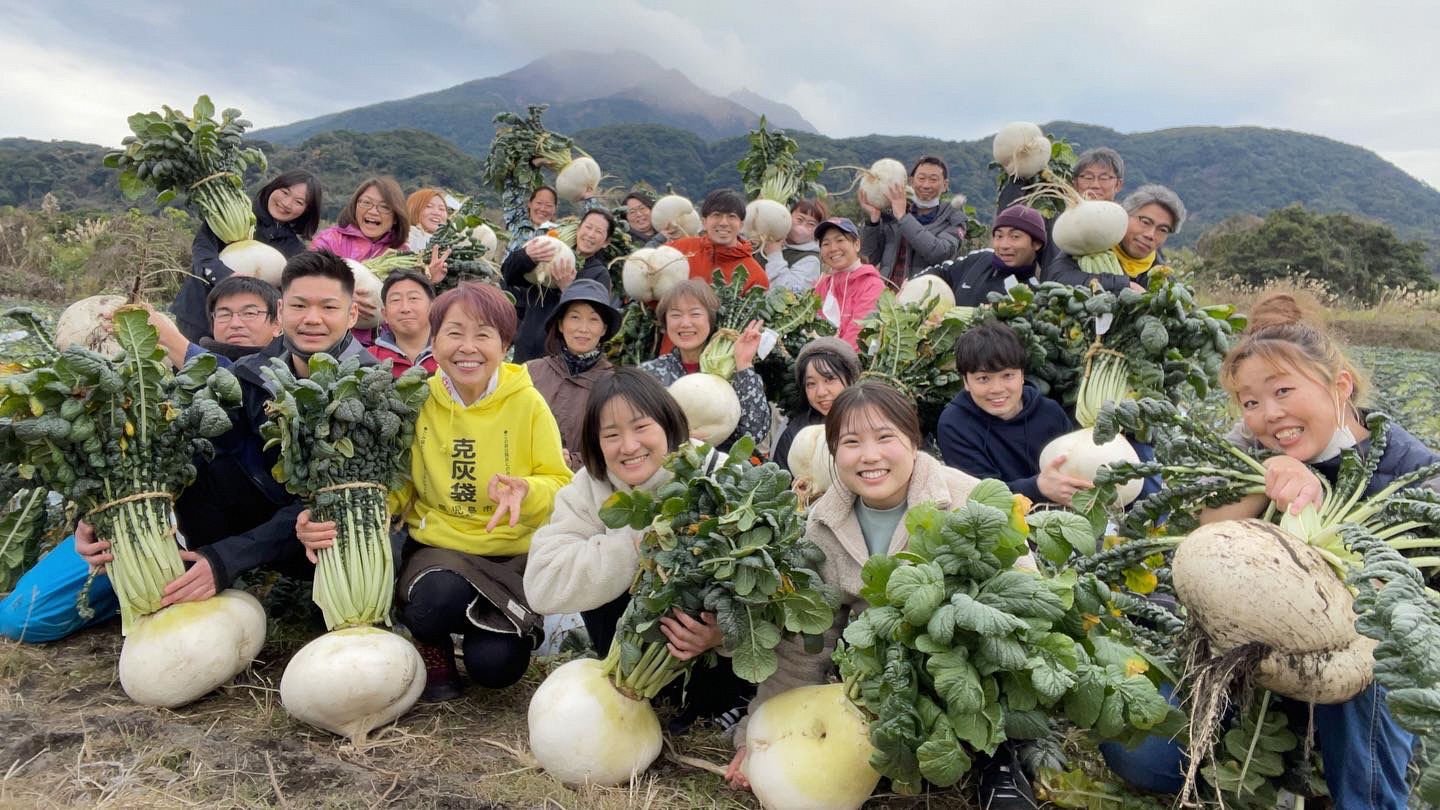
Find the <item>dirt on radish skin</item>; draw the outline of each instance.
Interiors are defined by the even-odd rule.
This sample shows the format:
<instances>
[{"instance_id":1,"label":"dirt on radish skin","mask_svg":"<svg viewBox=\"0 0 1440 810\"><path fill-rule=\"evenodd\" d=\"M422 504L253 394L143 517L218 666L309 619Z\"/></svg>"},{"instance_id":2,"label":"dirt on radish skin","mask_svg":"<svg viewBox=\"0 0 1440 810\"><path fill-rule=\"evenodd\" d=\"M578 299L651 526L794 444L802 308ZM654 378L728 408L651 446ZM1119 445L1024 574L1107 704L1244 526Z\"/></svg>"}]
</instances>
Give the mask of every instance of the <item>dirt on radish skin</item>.
<instances>
[{"instance_id":1,"label":"dirt on radish skin","mask_svg":"<svg viewBox=\"0 0 1440 810\"><path fill-rule=\"evenodd\" d=\"M1260 643L1270 650L1259 666L1256 683L1286 697L1320 703L1339 703L1356 695L1368 685L1373 673L1372 642L1359 635L1354 626L1353 595L1317 550L1273 524L1256 519L1207 523L1182 540L1171 563L1176 595L1219 654L1249 643Z\"/></svg>"}]
</instances>

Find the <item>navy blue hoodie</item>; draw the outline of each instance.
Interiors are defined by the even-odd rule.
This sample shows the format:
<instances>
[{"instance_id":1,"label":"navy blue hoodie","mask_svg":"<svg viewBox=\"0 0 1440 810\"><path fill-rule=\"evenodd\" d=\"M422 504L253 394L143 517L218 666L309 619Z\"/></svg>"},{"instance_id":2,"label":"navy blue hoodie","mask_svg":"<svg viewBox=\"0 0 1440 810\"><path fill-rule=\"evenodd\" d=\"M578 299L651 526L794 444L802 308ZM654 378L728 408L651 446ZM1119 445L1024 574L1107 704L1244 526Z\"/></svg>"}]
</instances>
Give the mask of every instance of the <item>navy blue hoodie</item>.
<instances>
[{"instance_id":1,"label":"navy blue hoodie","mask_svg":"<svg viewBox=\"0 0 1440 810\"><path fill-rule=\"evenodd\" d=\"M943 411L938 422L938 442L945 464L977 477L1002 480L1013 492L1022 494L1037 502L1046 501L1037 486L1040 453L1050 441L1074 429L1074 425L1059 403L1042 395L1030 382L1023 386L1021 411L1012 419L1003 420L986 412L976 404L968 392L961 391Z\"/></svg>"}]
</instances>

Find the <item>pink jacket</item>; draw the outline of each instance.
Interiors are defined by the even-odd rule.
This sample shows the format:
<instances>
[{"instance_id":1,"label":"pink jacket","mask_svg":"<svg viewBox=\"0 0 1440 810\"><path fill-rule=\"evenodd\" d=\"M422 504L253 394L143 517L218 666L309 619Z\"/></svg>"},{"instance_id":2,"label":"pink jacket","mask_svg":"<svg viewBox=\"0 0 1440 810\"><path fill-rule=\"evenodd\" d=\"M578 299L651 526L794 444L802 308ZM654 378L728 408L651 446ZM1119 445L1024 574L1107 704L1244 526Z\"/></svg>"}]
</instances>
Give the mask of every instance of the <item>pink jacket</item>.
<instances>
[{"instance_id":1,"label":"pink jacket","mask_svg":"<svg viewBox=\"0 0 1440 810\"><path fill-rule=\"evenodd\" d=\"M328 250L343 258L359 261L364 261L379 255L389 248L403 249L405 244L391 244L388 233L379 240L372 240L367 237L354 225L339 226L337 225L323 230L316 234L310 245L310 250Z\"/></svg>"},{"instance_id":2,"label":"pink jacket","mask_svg":"<svg viewBox=\"0 0 1440 810\"><path fill-rule=\"evenodd\" d=\"M876 310L880 296L887 286L874 265L862 264L853 270L833 272L826 267L814 290L823 304L827 297L833 295L839 307L840 317L837 336L858 350L858 337L862 321Z\"/></svg>"}]
</instances>

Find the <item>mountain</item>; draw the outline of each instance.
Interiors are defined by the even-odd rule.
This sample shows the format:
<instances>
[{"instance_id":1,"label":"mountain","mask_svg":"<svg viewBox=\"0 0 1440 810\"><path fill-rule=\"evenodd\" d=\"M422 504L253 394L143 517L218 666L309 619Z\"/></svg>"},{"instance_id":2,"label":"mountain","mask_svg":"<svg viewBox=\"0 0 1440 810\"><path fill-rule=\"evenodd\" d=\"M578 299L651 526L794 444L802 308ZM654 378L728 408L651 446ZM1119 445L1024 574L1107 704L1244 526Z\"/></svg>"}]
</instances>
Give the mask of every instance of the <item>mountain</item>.
<instances>
[{"instance_id":1,"label":"mountain","mask_svg":"<svg viewBox=\"0 0 1440 810\"><path fill-rule=\"evenodd\" d=\"M1402 238L1421 240L1432 248L1426 260L1434 268L1440 258L1440 193L1365 149L1310 134L1252 127L1192 127L1133 134L1074 122L1052 122L1043 128L1080 148L1105 144L1118 150L1127 161L1126 189L1155 181L1175 188L1189 209L1190 219L1171 244L1192 245L1207 229L1236 214L1260 215L1296 203L1317 212L1346 212L1391 225ZM331 220L361 178L380 173L394 174L406 189L437 184L463 192L477 190L481 160L438 135L411 129L380 132L324 132L296 146L267 145L272 171L304 166L320 175L325 189L324 216ZM661 191L670 187L697 200L710 189L739 185L736 163L747 147L744 136L708 141L693 132L663 125L624 123L568 131L622 188L642 181ZM4 139L0 141L0 204L38 207L45 193L52 190L66 210L124 210L113 172L102 167L103 147L75 143ZM995 183L988 139L959 142L919 137L874 135L840 140L794 131L801 158L819 157L829 166L866 165L887 155L907 162L926 152L940 155L950 164L952 192L964 193L987 222L994 215ZM834 169L821 179L837 192L850 185L852 172ZM260 178L246 178L252 189Z\"/></svg>"},{"instance_id":2,"label":"mountain","mask_svg":"<svg viewBox=\"0 0 1440 810\"><path fill-rule=\"evenodd\" d=\"M767 122L770 126L795 132L818 134L818 132L794 107L767 99L746 88L729 93L728 99L767 118Z\"/></svg>"},{"instance_id":3,"label":"mountain","mask_svg":"<svg viewBox=\"0 0 1440 810\"><path fill-rule=\"evenodd\" d=\"M548 127L565 132L622 123L643 123L665 125L692 132L708 140L741 135L753 128L761 113L787 121L783 126L814 133L815 129L794 109L744 90L724 99L702 90L678 70L664 68L645 55L630 50L604 54L576 51L555 52L508 73L400 100L388 101L257 131L255 137L280 144L296 145L319 133L338 130L376 132L402 128L422 129L444 137L472 155L484 156L493 136L493 116L501 110L522 110L529 104L550 104L545 120ZM753 102L755 106L736 100L736 96Z\"/></svg>"}]
</instances>

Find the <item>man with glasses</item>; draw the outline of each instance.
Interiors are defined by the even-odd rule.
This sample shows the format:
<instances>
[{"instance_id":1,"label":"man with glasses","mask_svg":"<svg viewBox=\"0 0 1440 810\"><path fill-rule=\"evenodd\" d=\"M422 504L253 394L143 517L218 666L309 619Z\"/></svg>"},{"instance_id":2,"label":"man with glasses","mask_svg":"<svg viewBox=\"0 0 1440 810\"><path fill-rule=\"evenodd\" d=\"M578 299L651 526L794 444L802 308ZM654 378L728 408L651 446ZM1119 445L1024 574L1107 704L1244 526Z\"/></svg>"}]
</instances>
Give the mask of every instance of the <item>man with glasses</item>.
<instances>
[{"instance_id":1,"label":"man with glasses","mask_svg":"<svg viewBox=\"0 0 1440 810\"><path fill-rule=\"evenodd\" d=\"M1124 184L1125 162L1116 151L1107 147L1096 147L1082 152L1077 158L1072 175L1072 185L1081 196L1091 200L1114 201ZM1027 192L1027 188L1034 178L1023 178L1019 180L1010 179L1001 190L997 205L997 213L1021 202ZM1061 255L1049 233L1053 227L1053 219L1046 219L1047 239L1038 259L1038 267L1048 267Z\"/></svg>"},{"instance_id":2,"label":"man with glasses","mask_svg":"<svg viewBox=\"0 0 1440 810\"><path fill-rule=\"evenodd\" d=\"M1120 244L1112 248L1123 271L1123 275L1093 274L1083 271L1073 257L1059 253L1051 263L1042 267L1040 281L1052 281L1073 286L1088 286L1094 283L1106 290L1117 293L1127 288L1143 291L1148 282L1148 271L1164 263L1161 248L1170 235L1178 233L1187 215L1183 203L1173 190L1157 184L1147 184L1127 196L1121 204L1129 215L1127 231Z\"/></svg>"},{"instance_id":3,"label":"man with glasses","mask_svg":"<svg viewBox=\"0 0 1440 810\"><path fill-rule=\"evenodd\" d=\"M214 337L203 337L198 344L190 342L169 319L152 310L150 321L156 327L160 344L166 350L168 359L178 368L194 356L207 352L215 354L223 367L242 357L262 351L278 352L281 329L277 317L278 291L271 285L253 277L232 275L214 286L207 298L207 311L210 322L210 332Z\"/></svg>"}]
</instances>

